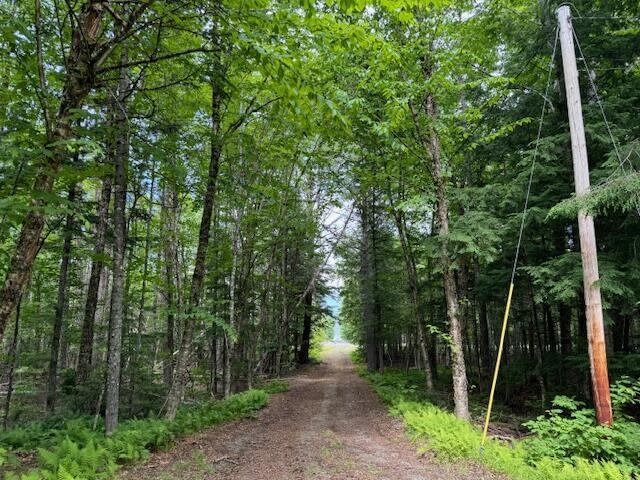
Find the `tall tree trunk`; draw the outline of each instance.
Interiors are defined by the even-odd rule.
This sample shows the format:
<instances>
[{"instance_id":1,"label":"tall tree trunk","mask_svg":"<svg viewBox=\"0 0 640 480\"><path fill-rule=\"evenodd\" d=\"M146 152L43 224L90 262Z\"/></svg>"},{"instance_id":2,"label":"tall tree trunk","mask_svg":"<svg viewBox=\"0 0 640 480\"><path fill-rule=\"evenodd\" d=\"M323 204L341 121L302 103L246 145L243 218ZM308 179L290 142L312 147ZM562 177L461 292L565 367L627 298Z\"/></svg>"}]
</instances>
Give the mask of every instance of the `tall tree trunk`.
<instances>
[{"instance_id":1,"label":"tall tree trunk","mask_svg":"<svg viewBox=\"0 0 640 480\"><path fill-rule=\"evenodd\" d=\"M487 372L491 369L491 355L489 333L487 305L486 301L482 300L480 301L479 322L480 348L481 354L482 371Z\"/></svg>"},{"instance_id":2,"label":"tall tree trunk","mask_svg":"<svg viewBox=\"0 0 640 480\"><path fill-rule=\"evenodd\" d=\"M405 267L409 283L411 301L413 308L417 330L418 344L424 361L426 384L427 391L433 391L433 378L431 366L429 359L427 343L428 339L425 333L424 322L424 311L420 300L418 278L415 257L412 250L407 233L406 221L402 211L394 210L394 217L400 240L405 262Z\"/></svg>"},{"instance_id":3,"label":"tall tree trunk","mask_svg":"<svg viewBox=\"0 0 640 480\"><path fill-rule=\"evenodd\" d=\"M379 373L384 373L384 355L385 351L384 330L384 322L382 314L382 306L379 295L380 290L379 283L378 248L378 233L376 221L376 208L375 191L374 189L371 212L371 243L373 278L373 285L372 296L374 304L375 320L375 337L377 341L376 347L377 349L377 369Z\"/></svg>"},{"instance_id":4,"label":"tall tree trunk","mask_svg":"<svg viewBox=\"0 0 640 480\"><path fill-rule=\"evenodd\" d=\"M145 230L145 239L143 259L143 268L141 292L139 307L137 327L136 350L139 354L141 347L141 337L144 325L146 314L146 299L148 278L150 245L151 245L151 223L153 216L153 206L155 190L155 164L152 168L149 195L149 204L146 221Z\"/></svg>"},{"instance_id":5,"label":"tall tree trunk","mask_svg":"<svg viewBox=\"0 0 640 480\"><path fill-rule=\"evenodd\" d=\"M464 353L463 336L459 308L458 294L448 246L449 224L449 209L446 191L446 181L442 172L440 142L438 134L433 126L438 118L436 103L433 95L428 93L425 100L425 110L432 123L431 131L428 145L428 151L431 157L431 171L436 187L436 215L438 223L438 233L441 243L441 258L448 318L449 322L449 332L451 339L451 347L452 367L455 413L460 418L469 419L467 380ZM429 70L425 75L428 79L431 75Z\"/></svg>"},{"instance_id":6,"label":"tall tree trunk","mask_svg":"<svg viewBox=\"0 0 640 480\"><path fill-rule=\"evenodd\" d=\"M19 233L0 294L0 342L2 340L6 323L14 310L24 288L30 277L34 261L39 250L45 219L45 208L48 203L47 196L52 193L54 182L62 165L69 157L67 141L73 137L71 124L74 111L82 107L84 100L95 84L94 63L92 56L97 45L97 39L100 33L104 6L102 1L86 1L76 19L71 36L71 45L67 60L65 78L58 110L51 133L48 137L46 145L49 154L44 157L41 165L36 174L32 191L39 193L31 202L31 211L27 214Z\"/></svg>"},{"instance_id":7,"label":"tall tree trunk","mask_svg":"<svg viewBox=\"0 0 640 480\"><path fill-rule=\"evenodd\" d=\"M571 326L571 307L563 302L558 305L559 316L560 332L561 354L566 355L571 353L572 349Z\"/></svg>"},{"instance_id":8,"label":"tall tree trunk","mask_svg":"<svg viewBox=\"0 0 640 480\"><path fill-rule=\"evenodd\" d=\"M547 326L548 338L548 342L551 353L556 353L557 351L556 328L553 319L551 308L546 302L543 306L543 311L545 322Z\"/></svg>"},{"instance_id":9,"label":"tall tree trunk","mask_svg":"<svg viewBox=\"0 0 640 480\"><path fill-rule=\"evenodd\" d=\"M204 285L204 279L206 271L206 256L209 244L211 225L222 146L221 127L221 109L224 92L222 86L222 72L221 61L218 50L215 62L212 86L212 99L211 154L206 188L203 205L203 209L198 238L198 242L189 298L188 314L184 320L182 335L174 369L173 381L167 398L165 410L165 417L170 420L174 419L183 394L183 390L186 383L188 365L195 328L195 315L199 307Z\"/></svg>"},{"instance_id":10,"label":"tall tree trunk","mask_svg":"<svg viewBox=\"0 0 640 480\"><path fill-rule=\"evenodd\" d=\"M470 307L469 290L470 272L469 270L468 259L463 256L457 260L458 268L455 272L454 277L456 281L456 285L458 294L459 316L462 330L463 345L466 353L465 358L472 362L472 353L471 351L472 343L469 336L469 331L470 315L471 311ZM459 209L458 215L463 215L463 210Z\"/></svg>"},{"instance_id":11,"label":"tall tree trunk","mask_svg":"<svg viewBox=\"0 0 640 480\"><path fill-rule=\"evenodd\" d=\"M106 234L108 222L112 185L112 175L108 174L103 180L98 206L98 216L94 234L95 241L92 260L81 332L77 372L77 381L80 385L85 382L89 375L92 363L95 321L100 289L100 285L104 264L103 256L105 252Z\"/></svg>"},{"instance_id":12,"label":"tall tree trunk","mask_svg":"<svg viewBox=\"0 0 640 480\"><path fill-rule=\"evenodd\" d=\"M235 218L234 229L232 235L232 264L229 285L229 324L232 328L235 326L237 313L236 302L236 291L239 250L240 218ZM224 380L224 394L225 398L229 397L232 392L232 371L233 343L229 334L225 332L225 349L226 353L225 357Z\"/></svg>"},{"instance_id":13,"label":"tall tree trunk","mask_svg":"<svg viewBox=\"0 0 640 480\"><path fill-rule=\"evenodd\" d=\"M217 377L218 363L217 365L218 353L217 349L218 343L218 337L216 334L216 330L215 326L211 328L210 347L210 368L209 391L213 397L217 392Z\"/></svg>"},{"instance_id":14,"label":"tall tree trunk","mask_svg":"<svg viewBox=\"0 0 640 480\"><path fill-rule=\"evenodd\" d=\"M105 426L107 435L111 435L118 425L123 322L124 318L125 257L126 243L126 220L127 168L129 153L129 137L126 107L126 101L130 88L130 83L125 65L127 61L127 52L124 48L121 54L121 63L120 78L117 95L118 101L116 117L117 140L114 161L115 166L114 187L114 208L113 215L114 235L113 258L113 279L111 297L111 307L109 327L109 338L107 368L106 399Z\"/></svg>"},{"instance_id":15,"label":"tall tree trunk","mask_svg":"<svg viewBox=\"0 0 640 480\"><path fill-rule=\"evenodd\" d=\"M135 375L138 367L138 361L139 357L142 353L142 335L144 327L146 315L146 300L148 277L150 248L151 244L151 223L153 216L153 206L155 190L156 171L154 161L151 168L151 175L149 191L149 202L145 224L145 238L143 258L143 264L142 281L136 330L136 344L131 354L128 402L129 410L133 416L133 411L136 389Z\"/></svg>"},{"instance_id":16,"label":"tall tree trunk","mask_svg":"<svg viewBox=\"0 0 640 480\"><path fill-rule=\"evenodd\" d=\"M165 386L171 387L175 362L174 354L175 348L175 316L177 307L176 296L179 285L180 274L178 270L178 225L177 220L178 196L174 181L168 180L164 186L162 209L162 215L164 230L168 234L165 239L163 252L166 287L165 288L165 295L167 307L167 318L164 348L164 358L163 369Z\"/></svg>"},{"instance_id":17,"label":"tall tree trunk","mask_svg":"<svg viewBox=\"0 0 640 480\"><path fill-rule=\"evenodd\" d=\"M531 319L533 332L535 337L535 346L531 345L535 352L536 368L535 374L539 385L541 404L544 408L546 401L546 390L545 379L543 374L544 356L544 349L542 336L539 327L538 310L533 293L533 286L530 284L531 311L532 315Z\"/></svg>"},{"instance_id":18,"label":"tall tree trunk","mask_svg":"<svg viewBox=\"0 0 640 480\"><path fill-rule=\"evenodd\" d=\"M64 318L68 302L68 273L71 254L73 229L74 225L73 213L71 212L66 215L63 238L63 245L59 273L57 299L51 342L50 359L49 363L46 404L47 414L52 415L56 409L58 362L60 350L60 344ZM69 186L68 199L69 207L72 208L75 201L77 189L75 185Z\"/></svg>"},{"instance_id":19,"label":"tall tree trunk","mask_svg":"<svg viewBox=\"0 0 640 480\"><path fill-rule=\"evenodd\" d=\"M277 337L277 347L275 361L275 376L279 377L281 373L282 363L286 340L286 333L288 328L289 314L290 308L288 294L288 284L290 280L289 275L289 247L286 240L287 232L285 231L282 247L281 270L282 285L281 288L281 305L280 320L278 324Z\"/></svg>"},{"instance_id":20,"label":"tall tree trunk","mask_svg":"<svg viewBox=\"0 0 640 480\"><path fill-rule=\"evenodd\" d=\"M14 375L17 364L20 317L21 309L20 309L22 298L20 297L17 303L15 313L15 318L13 335L8 354L9 360L8 382L4 408L3 429L6 430L8 426L8 422L12 396L14 388L13 381L14 383Z\"/></svg>"},{"instance_id":21,"label":"tall tree trunk","mask_svg":"<svg viewBox=\"0 0 640 480\"><path fill-rule=\"evenodd\" d=\"M377 348L378 348L376 325L377 321L376 317L374 285L375 280L374 261L373 257L375 253L372 236L372 231L374 228L372 217L373 215L371 206L365 204L365 199L360 206L361 226L361 259L360 282L360 294L362 299L367 368L372 372L377 370L378 364Z\"/></svg>"},{"instance_id":22,"label":"tall tree trunk","mask_svg":"<svg viewBox=\"0 0 640 480\"><path fill-rule=\"evenodd\" d=\"M306 364L309 362L309 358L312 324L312 322L313 288L308 290L304 297L304 305L303 322L302 337L300 343L300 348L298 356L298 363L302 364Z\"/></svg>"}]
</instances>

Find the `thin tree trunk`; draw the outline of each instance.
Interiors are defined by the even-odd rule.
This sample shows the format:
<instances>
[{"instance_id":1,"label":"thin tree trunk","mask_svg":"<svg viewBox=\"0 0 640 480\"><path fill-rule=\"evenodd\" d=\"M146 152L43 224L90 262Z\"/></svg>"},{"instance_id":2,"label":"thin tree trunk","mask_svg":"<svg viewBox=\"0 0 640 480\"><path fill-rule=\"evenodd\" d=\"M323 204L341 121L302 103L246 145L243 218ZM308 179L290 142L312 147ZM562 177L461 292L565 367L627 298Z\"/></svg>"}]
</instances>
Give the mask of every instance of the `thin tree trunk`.
<instances>
[{"instance_id":1,"label":"thin tree trunk","mask_svg":"<svg viewBox=\"0 0 640 480\"><path fill-rule=\"evenodd\" d=\"M127 166L129 153L128 122L125 102L130 88L130 83L126 69L127 53L125 48L121 54L121 63L120 80L118 88L118 103L116 113L116 124L118 135L115 154L114 201L113 223L114 228L113 267L113 280L111 296L111 309L109 327L109 342L107 368L106 399L105 426L107 435L111 435L118 425L123 322L124 318L124 304L125 270L124 265L126 245L126 222Z\"/></svg>"},{"instance_id":2,"label":"thin tree trunk","mask_svg":"<svg viewBox=\"0 0 640 480\"><path fill-rule=\"evenodd\" d=\"M46 404L46 410L48 415L54 414L55 410L57 390L58 358L59 360L61 337L63 326L64 316L67 308L68 300L68 274L71 255L73 227L74 222L73 213L68 213L66 216L63 239L63 245L59 273L57 299L51 342L50 359L49 363ZM75 201L77 189L75 185L69 186L68 199L69 205L72 209Z\"/></svg>"},{"instance_id":3,"label":"thin tree trunk","mask_svg":"<svg viewBox=\"0 0 640 480\"><path fill-rule=\"evenodd\" d=\"M223 374L224 366L224 335L223 333L216 336L216 347L215 352L216 356L215 363L216 367L213 392L216 395L220 393L222 387L221 382L224 378Z\"/></svg>"},{"instance_id":4,"label":"thin tree trunk","mask_svg":"<svg viewBox=\"0 0 640 480\"><path fill-rule=\"evenodd\" d=\"M151 222L153 215L153 207L155 188L156 170L155 172L155 161L152 166L149 193L149 203L146 220L145 231L145 238L143 258L143 267L141 291L136 331L136 347L132 353L129 383L129 410L133 415L133 407L136 389L135 375L138 364L138 359L142 352L142 334L144 327L146 312L146 295L148 278L150 245L151 243Z\"/></svg>"},{"instance_id":5,"label":"thin tree trunk","mask_svg":"<svg viewBox=\"0 0 640 480\"><path fill-rule=\"evenodd\" d=\"M548 337L548 343L551 353L557 353L556 329L553 321L552 312L549 304L545 303L543 306L543 313L547 327Z\"/></svg>"},{"instance_id":6,"label":"thin tree trunk","mask_svg":"<svg viewBox=\"0 0 640 480\"><path fill-rule=\"evenodd\" d=\"M302 337L300 343L300 348L298 356L298 363L303 364L307 364L309 361L309 354L311 337L312 317L313 289L309 289L305 295L304 300L303 326L302 333Z\"/></svg>"},{"instance_id":7,"label":"thin tree trunk","mask_svg":"<svg viewBox=\"0 0 640 480\"><path fill-rule=\"evenodd\" d=\"M176 295L179 284L180 274L178 270L178 263L177 232L178 228L177 219L178 197L174 182L169 180L165 185L163 195L162 214L164 229L167 233L163 248L166 287L165 288L165 295L167 306L167 318L164 348L164 361L163 368L165 385L170 388L171 386L174 372L175 328Z\"/></svg>"},{"instance_id":8,"label":"thin tree trunk","mask_svg":"<svg viewBox=\"0 0 640 480\"><path fill-rule=\"evenodd\" d=\"M427 338L424 327L424 313L420 299L416 264L414 255L408 238L406 226L406 221L401 211L394 210L394 217L400 240L404 258L406 271L409 282L411 300L413 308L417 330L418 342L424 362L425 368L426 388L429 392L433 390L433 377L428 353L427 342Z\"/></svg>"},{"instance_id":9,"label":"thin tree trunk","mask_svg":"<svg viewBox=\"0 0 640 480\"><path fill-rule=\"evenodd\" d=\"M285 336L289 315L289 303L287 285L289 281L288 268L289 249L285 239L282 246L283 251L282 253L281 274L282 278L281 299L282 305L280 314L281 314L280 320L278 324L277 339L277 347L275 363L275 376L279 377L281 373L283 352L284 350Z\"/></svg>"},{"instance_id":10,"label":"thin tree trunk","mask_svg":"<svg viewBox=\"0 0 640 480\"><path fill-rule=\"evenodd\" d=\"M375 199L375 189L372 202L371 217L371 244L373 277L372 288L372 296L374 304L375 320L375 332L377 355L377 369L379 373L384 373L384 354L385 350L384 339L384 322L382 316L382 306L379 295L379 278L377 233L375 211L376 200Z\"/></svg>"},{"instance_id":11,"label":"thin tree trunk","mask_svg":"<svg viewBox=\"0 0 640 480\"><path fill-rule=\"evenodd\" d=\"M146 298L148 278L150 245L151 245L151 222L153 215L153 207L155 188L155 166L152 166L151 179L149 194L149 209L148 207L145 229L145 239L143 261L143 268L142 281L137 328L136 350L140 354L142 330L144 329L144 325L146 313Z\"/></svg>"},{"instance_id":12,"label":"thin tree trunk","mask_svg":"<svg viewBox=\"0 0 640 480\"><path fill-rule=\"evenodd\" d=\"M562 303L558 305L560 329L560 334L561 352L563 355L567 355L571 353L572 348L571 327L571 309L569 305Z\"/></svg>"},{"instance_id":13,"label":"thin tree trunk","mask_svg":"<svg viewBox=\"0 0 640 480\"><path fill-rule=\"evenodd\" d=\"M221 130L221 111L223 95L221 72L221 63L218 51L215 63L216 72L215 79L212 83L212 99L211 154L207 182L203 205L203 211L200 225L196 255L191 285L188 314L185 319L174 371L173 381L167 399L165 409L165 417L171 420L175 418L178 406L182 398L184 386L186 382L188 365L195 328L195 315L199 307L204 285L204 279L206 271L206 256L209 244L211 225L222 146Z\"/></svg>"},{"instance_id":14,"label":"thin tree trunk","mask_svg":"<svg viewBox=\"0 0 640 480\"><path fill-rule=\"evenodd\" d=\"M372 228L373 230L370 208L363 202L360 208L361 212L361 259L360 282L360 292L362 300L363 310L363 316L366 350L366 361L368 370L372 372L377 370L377 364L378 360L377 353L376 323L375 304L374 283L374 273L373 257Z\"/></svg>"},{"instance_id":15,"label":"thin tree trunk","mask_svg":"<svg viewBox=\"0 0 640 480\"><path fill-rule=\"evenodd\" d=\"M532 326L536 340L536 345L531 345L535 352L536 368L535 374L539 385L541 405L544 407L546 400L546 388L545 381L542 370L543 368L543 348L541 335L539 331L538 311L532 297L532 319L531 317Z\"/></svg>"},{"instance_id":16,"label":"thin tree trunk","mask_svg":"<svg viewBox=\"0 0 640 480\"><path fill-rule=\"evenodd\" d=\"M83 320L81 330L81 337L78 357L77 378L77 383L81 384L85 382L89 375L92 363L94 336L94 328L99 297L101 279L104 265L105 244L109 213L109 206L111 198L112 182L112 177L110 173L103 180L98 207L98 216L95 231L95 240Z\"/></svg>"},{"instance_id":17,"label":"thin tree trunk","mask_svg":"<svg viewBox=\"0 0 640 480\"><path fill-rule=\"evenodd\" d=\"M218 356L217 347L218 344L215 325L212 330L210 341L210 368L209 391L213 397L217 392L217 370L218 366L217 361Z\"/></svg>"},{"instance_id":18,"label":"thin tree trunk","mask_svg":"<svg viewBox=\"0 0 640 480\"><path fill-rule=\"evenodd\" d=\"M3 429L7 431L12 396L14 387L14 375L17 363L20 317L21 309L20 309L22 298L20 297L17 302L15 314L14 330L12 340L9 349L9 367L7 391L4 408Z\"/></svg>"},{"instance_id":19,"label":"thin tree trunk","mask_svg":"<svg viewBox=\"0 0 640 480\"><path fill-rule=\"evenodd\" d=\"M232 264L229 287L229 325L234 328L236 321L236 285L237 279L239 238L240 218L236 218L232 238ZM225 349L226 353L225 358L224 381L224 397L226 398L230 396L232 392L232 369L233 343L229 334L225 334Z\"/></svg>"}]
</instances>

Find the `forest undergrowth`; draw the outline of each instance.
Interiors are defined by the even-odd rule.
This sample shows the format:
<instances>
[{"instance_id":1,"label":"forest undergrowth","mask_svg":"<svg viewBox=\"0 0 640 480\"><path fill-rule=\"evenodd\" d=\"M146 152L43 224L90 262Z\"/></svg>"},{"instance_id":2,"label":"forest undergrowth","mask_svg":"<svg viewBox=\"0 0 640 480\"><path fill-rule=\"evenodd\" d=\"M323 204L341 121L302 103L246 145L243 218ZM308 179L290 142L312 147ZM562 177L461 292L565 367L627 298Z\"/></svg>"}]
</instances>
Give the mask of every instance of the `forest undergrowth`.
<instances>
[{"instance_id":1,"label":"forest undergrowth","mask_svg":"<svg viewBox=\"0 0 640 480\"><path fill-rule=\"evenodd\" d=\"M546 413L523 424L530 432L523 438L491 439L481 448L481 426L457 418L447 411L439 394L426 395L424 373L417 370L385 369L384 373L369 372L361 365L358 372L370 382L376 392L389 408L391 414L402 419L421 453L432 452L436 459L444 461L469 460L480 463L497 473L505 474L514 479L577 480L589 479L606 480L639 478L640 470L640 425L624 412L640 403L640 382L624 378L612 385L612 396L618 419L612 428L596 425L592 409L585 408L583 403L565 396L557 395ZM357 362L361 356L356 353L353 357ZM471 411L481 410L479 405Z\"/></svg>"},{"instance_id":2,"label":"forest undergrowth","mask_svg":"<svg viewBox=\"0 0 640 480\"><path fill-rule=\"evenodd\" d=\"M0 472L4 468L6 480L87 480L110 479L121 466L146 460L151 452L170 447L178 439L223 422L253 416L260 409L266 406L270 394L286 391L289 385L283 380L275 380L266 384L260 389L249 390L222 400L207 400L194 405L181 407L174 421L157 418L124 420L110 438L105 435L103 420L95 426L91 417L81 417L70 419L59 417L14 428L0 435ZM26 466L18 461L19 457L30 459L38 465L24 473ZM33 454L37 451L37 459Z\"/></svg>"}]
</instances>

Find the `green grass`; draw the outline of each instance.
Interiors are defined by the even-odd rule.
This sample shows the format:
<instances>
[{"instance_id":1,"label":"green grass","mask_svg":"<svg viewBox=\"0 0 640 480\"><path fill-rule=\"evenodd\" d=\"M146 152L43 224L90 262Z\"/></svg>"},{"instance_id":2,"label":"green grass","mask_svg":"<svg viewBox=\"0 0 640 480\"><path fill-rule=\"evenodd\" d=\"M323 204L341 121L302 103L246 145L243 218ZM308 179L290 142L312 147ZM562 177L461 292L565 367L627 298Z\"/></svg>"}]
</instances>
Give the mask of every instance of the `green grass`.
<instances>
[{"instance_id":1,"label":"green grass","mask_svg":"<svg viewBox=\"0 0 640 480\"><path fill-rule=\"evenodd\" d=\"M210 464L204 454L200 451L196 449L188 459L178 461L163 471L163 472L158 478L158 480L174 480L177 478L185 479L208 478L216 472L215 466Z\"/></svg>"},{"instance_id":2,"label":"green grass","mask_svg":"<svg viewBox=\"0 0 640 480\"><path fill-rule=\"evenodd\" d=\"M272 394L281 393L285 392L289 390L289 385L286 381L279 379L274 379L267 382L260 386L260 389L268 394Z\"/></svg>"},{"instance_id":3,"label":"green grass","mask_svg":"<svg viewBox=\"0 0 640 480\"><path fill-rule=\"evenodd\" d=\"M329 334L328 327L322 328L317 328L313 330L310 342L309 358L312 363L319 363L322 361L322 357L324 349L323 343L330 338Z\"/></svg>"},{"instance_id":4,"label":"green grass","mask_svg":"<svg viewBox=\"0 0 640 480\"><path fill-rule=\"evenodd\" d=\"M87 480L112 478L121 465L144 461L152 451L168 447L177 439L222 422L252 416L267 404L268 394L288 390L288 385L282 381L271 381L264 390L250 390L222 400L205 401L195 406L184 407L180 409L174 421L153 418L123 421L111 437L106 437L102 428L94 432L89 418L50 422L41 422L13 429L0 436L0 465L11 465L12 452L38 450L38 467L27 473L14 473L7 471L4 477L8 480Z\"/></svg>"},{"instance_id":5,"label":"green grass","mask_svg":"<svg viewBox=\"0 0 640 480\"><path fill-rule=\"evenodd\" d=\"M495 473L505 474L515 480L627 480L633 478L630 473L614 463L593 461L577 458L567 461L546 457L533 461L529 460L526 453L526 442L516 441L511 445L495 440L487 441L482 452L480 448L481 430L472 424L459 419L426 400L416 387L404 373L396 370L388 370L384 374L368 373L362 367L359 373L370 382L377 393L389 407L391 414L402 418L412 437L421 447L436 452L439 459L452 462L463 460L468 460L482 464Z\"/></svg>"}]
</instances>

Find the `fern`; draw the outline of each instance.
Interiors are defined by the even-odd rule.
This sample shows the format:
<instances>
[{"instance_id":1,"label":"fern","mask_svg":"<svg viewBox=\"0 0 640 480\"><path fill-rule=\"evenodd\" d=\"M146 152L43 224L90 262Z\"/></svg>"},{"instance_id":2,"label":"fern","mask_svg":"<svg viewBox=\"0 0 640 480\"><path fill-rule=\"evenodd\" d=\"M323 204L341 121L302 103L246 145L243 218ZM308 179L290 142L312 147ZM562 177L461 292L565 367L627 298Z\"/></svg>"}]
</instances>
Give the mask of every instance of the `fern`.
<instances>
[{"instance_id":1,"label":"fern","mask_svg":"<svg viewBox=\"0 0 640 480\"><path fill-rule=\"evenodd\" d=\"M542 452L538 449L535 456L531 454L535 446L530 441L516 442L511 447L490 439L485 445L483 454L480 449L481 430L468 422L459 419L426 400L423 389L417 389L413 375L389 369L383 374L366 372L363 368L359 373L371 382L376 392L389 407L391 414L401 418L407 426L413 439L419 442L420 448L435 451L439 457L452 461L459 460L470 460L484 464L493 471L506 474L511 478L521 480L631 480L634 469L633 462L637 462L639 435L626 433L619 429L613 432L604 427L589 427L602 429L596 442L601 453L595 458L566 457L576 452ZM587 435L581 429L586 427L584 415L576 414L576 421L566 438L556 439L549 443L565 447L578 438L583 439ZM566 397L556 399L557 406L579 412L583 405ZM627 381L620 395L628 398L632 395L627 388L632 388ZM601 441L606 432L609 443L603 446ZM630 422L618 422L625 425L635 425ZM619 456L621 451L626 452L624 457ZM593 415L587 416L591 424ZM622 441L626 446L619 450Z\"/></svg>"},{"instance_id":2,"label":"fern","mask_svg":"<svg viewBox=\"0 0 640 480\"><path fill-rule=\"evenodd\" d=\"M35 424L24 429L18 429L2 438L22 447L35 442L38 437L44 446L39 446L38 453L40 468L19 476L8 474L6 480L100 480L112 478L119 465L127 463L137 462L146 459L151 451L167 446L175 439L221 422L253 415L255 411L265 406L269 395L263 390L251 390L220 401L206 401L196 406L180 409L174 422L156 419L124 421L110 438L106 437L103 432L93 431L86 419L76 419L60 423L61 429L57 430L44 428L44 424ZM287 387L286 382L277 382L268 388L273 391L284 391ZM6 457L6 450L0 448L0 466Z\"/></svg>"}]
</instances>

